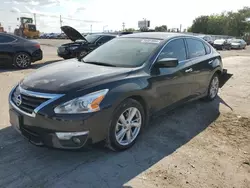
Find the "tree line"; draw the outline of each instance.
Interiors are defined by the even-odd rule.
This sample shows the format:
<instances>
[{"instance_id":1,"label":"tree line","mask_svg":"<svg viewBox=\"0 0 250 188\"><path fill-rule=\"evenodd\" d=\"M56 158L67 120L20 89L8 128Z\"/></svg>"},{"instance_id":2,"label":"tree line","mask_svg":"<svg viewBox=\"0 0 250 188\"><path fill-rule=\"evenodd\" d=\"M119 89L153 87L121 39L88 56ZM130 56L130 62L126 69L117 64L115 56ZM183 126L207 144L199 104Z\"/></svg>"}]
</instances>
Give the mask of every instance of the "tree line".
<instances>
[{"instance_id":1,"label":"tree line","mask_svg":"<svg viewBox=\"0 0 250 188\"><path fill-rule=\"evenodd\" d=\"M192 26L188 29L189 32L216 35L221 35L238 36L242 36L250 32L250 21L247 19L250 19L250 7L243 7L245 8L239 10L236 12L228 11L230 12L224 12L220 14L206 15L200 16L196 18L193 22Z\"/></svg>"}]
</instances>

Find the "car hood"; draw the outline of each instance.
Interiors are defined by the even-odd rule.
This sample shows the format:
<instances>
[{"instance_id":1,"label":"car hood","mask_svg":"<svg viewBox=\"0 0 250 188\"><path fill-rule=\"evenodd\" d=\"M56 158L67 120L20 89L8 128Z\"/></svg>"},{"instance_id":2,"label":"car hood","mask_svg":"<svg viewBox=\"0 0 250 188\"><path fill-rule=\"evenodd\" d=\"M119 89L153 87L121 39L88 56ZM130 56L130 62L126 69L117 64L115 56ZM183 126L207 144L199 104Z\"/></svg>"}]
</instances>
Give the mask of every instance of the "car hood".
<instances>
[{"instance_id":1,"label":"car hood","mask_svg":"<svg viewBox=\"0 0 250 188\"><path fill-rule=\"evenodd\" d=\"M39 69L33 73L24 78L20 84L22 88L27 90L32 91L44 93L65 93L69 92L73 90L75 91L98 85L100 82L105 83L111 79L115 79L122 78L126 77L133 68L110 67L84 63L79 61L75 59L70 60L57 62L47 66Z\"/></svg>"},{"instance_id":2,"label":"car hood","mask_svg":"<svg viewBox=\"0 0 250 188\"><path fill-rule=\"evenodd\" d=\"M233 43L230 44L234 45L240 45L240 43L238 43L233 42Z\"/></svg>"},{"instance_id":3,"label":"car hood","mask_svg":"<svg viewBox=\"0 0 250 188\"><path fill-rule=\"evenodd\" d=\"M219 45L225 44L224 43L224 41L214 41L214 44Z\"/></svg>"},{"instance_id":4,"label":"car hood","mask_svg":"<svg viewBox=\"0 0 250 188\"><path fill-rule=\"evenodd\" d=\"M77 30L69 26L62 26L61 29L67 36L69 39L75 42L75 41L80 39L85 41L88 42L85 37L80 34Z\"/></svg>"}]
</instances>

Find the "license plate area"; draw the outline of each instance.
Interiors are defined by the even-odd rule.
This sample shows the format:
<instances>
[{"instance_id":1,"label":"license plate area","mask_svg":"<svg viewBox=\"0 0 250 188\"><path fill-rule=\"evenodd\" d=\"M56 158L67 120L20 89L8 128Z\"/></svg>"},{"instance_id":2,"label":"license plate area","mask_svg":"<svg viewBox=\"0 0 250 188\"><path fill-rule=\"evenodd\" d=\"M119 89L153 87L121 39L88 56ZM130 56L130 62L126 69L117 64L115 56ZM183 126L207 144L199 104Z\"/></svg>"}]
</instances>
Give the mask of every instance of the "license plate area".
<instances>
[{"instance_id":1,"label":"license plate area","mask_svg":"<svg viewBox=\"0 0 250 188\"><path fill-rule=\"evenodd\" d=\"M10 124L15 128L20 131L20 125L22 120L22 116L19 114L12 110L9 111L10 119Z\"/></svg>"}]
</instances>

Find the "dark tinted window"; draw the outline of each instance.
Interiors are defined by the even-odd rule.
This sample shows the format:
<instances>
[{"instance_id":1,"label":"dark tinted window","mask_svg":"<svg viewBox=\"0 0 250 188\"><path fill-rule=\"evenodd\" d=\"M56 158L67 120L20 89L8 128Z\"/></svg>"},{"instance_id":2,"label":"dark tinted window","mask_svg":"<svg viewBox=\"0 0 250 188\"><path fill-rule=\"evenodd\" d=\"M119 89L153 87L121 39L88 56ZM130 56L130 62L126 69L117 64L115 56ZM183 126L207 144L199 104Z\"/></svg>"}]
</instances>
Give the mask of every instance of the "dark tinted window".
<instances>
[{"instance_id":1,"label":"dark tinted window","mask_svg":"<svg viewBox=\"0 0 250 188\"><path fill-rule=\"evenodd\" d=\"M7 36L4 36L0 35L0 43L6 43L13 42L15 39L11 37Z\"/></svg>"},{"instance_id":2,"label":"dark tinted window","mask_svg":"<svg viewBox=\"0 0 250 188\"><path fill-rule=\"evenodd\" d=\"M211 53L211 49L209 45L205 43L204 44L206 52L206 54L210 54Z\"/></svg>"},{"instance_id":3,"label":"dark tinted window","mask_svg":"<svg viewBox=\"0 0 250 188\"><path fill-rule=\"evenodd\" d=\"M186 39L188 47L189 54L189 58L193 58L205 55L206 53L203 43L203 42L200 41L195 39Z\"/></svg>"},{"instance_id":4,"label":"dark tinted window","mask_svg":"<svg viewBox=\"0 0 250 188\"><path fill-rule=\"evenodd\" d=\"M99 44L103 44L114 38L113 36L104 36L100 38L97 42Z\"/></svg>"},{"instance_id":5,"label":"dark tinted window","mask_svg":"<svg viewBox=\"0 0 250 188\"><path fill-rule=\"evenodd\" d=\"M99 37L100 39L100 35L92 34L88 34L90 35L85 36L85 39L90 43L94 43Z\"/></svg>"},{"instance_id":6,"label":"dark tinted window","mask_svg":"<svg viewBox=\"0 0 250 188\"><path fill-rule=\"evenodd\" d=\"M162 51L158 58L158 59L167 58L176 58L180 61L182 61L186 59L186 53L184 41L183 39L176 39L174 40L169 42Z\"/></svg>"}]
</instances>

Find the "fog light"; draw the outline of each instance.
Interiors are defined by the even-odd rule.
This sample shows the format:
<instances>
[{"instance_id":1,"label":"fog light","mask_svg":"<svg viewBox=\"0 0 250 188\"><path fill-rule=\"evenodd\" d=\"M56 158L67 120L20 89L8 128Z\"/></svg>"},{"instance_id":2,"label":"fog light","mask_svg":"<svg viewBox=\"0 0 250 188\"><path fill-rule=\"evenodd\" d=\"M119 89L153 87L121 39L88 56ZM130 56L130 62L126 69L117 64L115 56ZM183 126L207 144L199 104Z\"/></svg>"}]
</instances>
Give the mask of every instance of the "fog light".
<instances>
[{"instance_id":1,"label":"fog light","mask_svg":"<svg viewBox=\"0 0 250 188\"><path fill-rule=\"evenodd\" d=\"M69 140L73 137L82 136L82 135L86 135L90 132L88 131L85 131L81 132L58 132L56 133L57 137L61 140Z\"/></svg>"},{"instance_id":2,"label":"fog light","mask_svg":"<svg viewBox=\"0 0 250 188\"><path fill-rule=\"evenodd\" d=\"M76 137L72 137L74 138L72 139L75 144L80 144L81 142L82 141L78 138Z\"/></svg>"}]
</instances>

